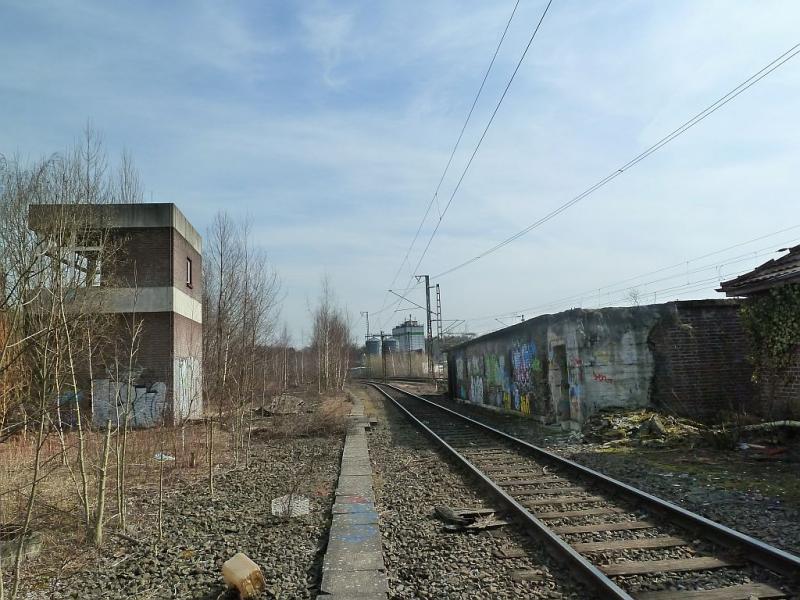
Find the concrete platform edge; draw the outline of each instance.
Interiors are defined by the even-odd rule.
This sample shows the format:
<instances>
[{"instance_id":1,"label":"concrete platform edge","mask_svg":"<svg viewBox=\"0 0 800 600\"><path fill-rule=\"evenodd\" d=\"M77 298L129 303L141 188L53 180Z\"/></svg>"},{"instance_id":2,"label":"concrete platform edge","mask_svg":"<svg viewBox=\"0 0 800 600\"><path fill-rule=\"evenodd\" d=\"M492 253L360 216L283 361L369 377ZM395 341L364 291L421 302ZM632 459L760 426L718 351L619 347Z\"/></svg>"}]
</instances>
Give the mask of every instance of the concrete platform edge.
<instances>
[{"instance_id":1,"label":"concrete platform edge","mask_svg":"<svg viewBox=\"0 0 800 600\"><path fill-rule=\"evenodd\" d=\"M382 552L378 515L375 509L371 466L369 460L366 430L371 425L364 415L363 401L354 397L354 404L350 414L346 438L341 461L327 549L323 561L322 579L318 599L323 600L387 600L388 588Z\"/></svg>"}]
</instances>

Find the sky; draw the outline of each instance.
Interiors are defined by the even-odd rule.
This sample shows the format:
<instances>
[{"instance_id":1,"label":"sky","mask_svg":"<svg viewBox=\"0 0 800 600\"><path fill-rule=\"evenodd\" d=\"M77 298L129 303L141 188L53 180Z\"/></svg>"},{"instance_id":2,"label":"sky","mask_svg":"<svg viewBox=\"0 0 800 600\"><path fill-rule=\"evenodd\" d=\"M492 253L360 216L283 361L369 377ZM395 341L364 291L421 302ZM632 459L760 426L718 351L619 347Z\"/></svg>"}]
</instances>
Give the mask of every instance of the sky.
<instances>
[{"instance_id":1,"label":"sky","mask_svg":"<svg viewBox=\"0 0 800 600\"><path fill-rule=\"evenodd\" d=\"M481 253L591 187L799 42L800 4L794 1L674 0L670 2L555 0L457 192L452 193L546 5L543 0L521 0L457 152L407 261L402 261L425 213L510 14L515 0L354 1L350 0L287 2L4 0L0 5L0 153L32 160L74 144L89 119L102 134L112 158L127 148L141 173L147 202L175 202L202 234L219 210L246 221L281 277L284 297L282 316L298 344L309 334L309 312L325 275L352 317L355 336L365 335L362 311L369 311L371 331L388 330L408 315L424 321L424 312L386 292L391 288L424 305L423 287L410 287L415 272L436 275ZM717 283L778 255L778 249L800 243L800 57L794 58L683 135L574 206L495 253L439 278L445 327L482 333L540 313L566 309L717 296ZM425 255L420 257L448 200L450 205Z\"/></svg>"}]
</instances>

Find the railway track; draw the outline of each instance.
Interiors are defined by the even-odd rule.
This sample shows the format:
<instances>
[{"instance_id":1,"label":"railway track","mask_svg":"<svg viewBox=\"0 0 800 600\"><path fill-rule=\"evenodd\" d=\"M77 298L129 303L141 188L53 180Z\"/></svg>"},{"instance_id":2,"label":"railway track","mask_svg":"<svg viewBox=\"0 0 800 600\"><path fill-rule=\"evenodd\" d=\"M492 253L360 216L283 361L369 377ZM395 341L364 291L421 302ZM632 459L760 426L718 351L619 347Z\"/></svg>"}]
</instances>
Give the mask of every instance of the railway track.
<instances>
[{"instance_id":1,"label":"railway track","mask_svg":"<svg viewBox=\"0 0 800 600\"><path fill-rule=\"evenodd\" d=\"M755 598L797 598L800 587L800 558L540 448L390 384L370 383L459 463L463 465L510 514L602 598L649 600L749 600Z\"/></svg>"}]
</instances>

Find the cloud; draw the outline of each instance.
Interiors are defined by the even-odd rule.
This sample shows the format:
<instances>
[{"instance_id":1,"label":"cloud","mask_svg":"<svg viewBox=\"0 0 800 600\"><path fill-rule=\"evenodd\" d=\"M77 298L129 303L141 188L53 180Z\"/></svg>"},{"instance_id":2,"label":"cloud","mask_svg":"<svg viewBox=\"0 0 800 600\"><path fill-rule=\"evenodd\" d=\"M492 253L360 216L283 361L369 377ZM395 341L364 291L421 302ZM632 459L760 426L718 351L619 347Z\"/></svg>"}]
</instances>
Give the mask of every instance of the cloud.
<instances>
[{"instance_id":1,"label":"cloud","mask_svg":"<svg viewBox=\"0 0 800 600\"><path fill-rule=\"evenodd\" d=\"M103 130L111 152L129 147L155 200L176 202L201 231L219 208L250 217L257 238L281 271L288 293L283 313L295 331L307 327L306 298L315 298L320 276L326 271L351 310L377 310L422 217L514 3L452 0L432 3L342 1L293 4L196 2L115 4L72 0L30 3L19 0L6 3L0 31L4 71L0 86L0 152L36 157L69 145L89 116ZM767 12L758 2L682 2L646 4L622 0L597 7L579 3L555 3L420 268L433 274L476 255L586 189L795 43L798 8L794 2L775 2ZM778 229L796 217L799 123L795 107L800 87L799 57L683 136L583 202L512 245L441 280L446 319L482 315L534 306ZM543 7L542 1L521 4L440 195L444 205ZM435 223L435 207L395 288L406 283ZM476 328L499 326L491 320L473 323Z\"/></svg>"},{"instance_id":2,"label":"cloud","mask_svg":"<svg viewBox=\"0 0 800 600\"><path fill-rule=\"evenodd\" d=\"M337 76L334 72L339 65L343 55L355 46L353 42L353 14L348 12L336 12L330 5L318 6L316 10L306 12L299 17L304 29L304 44L317 56L323 67L323 80L330 87L336 89L346 84L346 78L341 75Z\"/></svg>"}]
</instances>

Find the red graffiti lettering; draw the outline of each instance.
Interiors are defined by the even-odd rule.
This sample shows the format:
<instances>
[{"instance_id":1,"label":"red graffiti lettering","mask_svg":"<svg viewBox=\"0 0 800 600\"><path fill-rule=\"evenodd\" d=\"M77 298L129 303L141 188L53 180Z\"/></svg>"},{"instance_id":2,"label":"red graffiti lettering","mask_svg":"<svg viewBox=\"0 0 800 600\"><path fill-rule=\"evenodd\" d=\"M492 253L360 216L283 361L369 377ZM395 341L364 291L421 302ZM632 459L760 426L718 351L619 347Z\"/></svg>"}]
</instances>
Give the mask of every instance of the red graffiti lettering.
<instances>
[{"instance_id":1,"label":"red graffiti lettering","mask_svg":"<svg viewBox=\"0 0 800 600\"><path fill-rule=\"evenodd\" d=\"M606 383L613 383L613 379L604 374L594 373L592 378L596 381Z\"/></svg>"}]
</instances>

